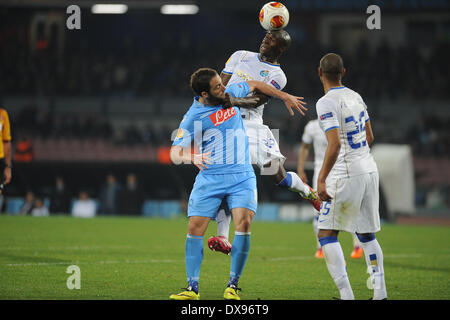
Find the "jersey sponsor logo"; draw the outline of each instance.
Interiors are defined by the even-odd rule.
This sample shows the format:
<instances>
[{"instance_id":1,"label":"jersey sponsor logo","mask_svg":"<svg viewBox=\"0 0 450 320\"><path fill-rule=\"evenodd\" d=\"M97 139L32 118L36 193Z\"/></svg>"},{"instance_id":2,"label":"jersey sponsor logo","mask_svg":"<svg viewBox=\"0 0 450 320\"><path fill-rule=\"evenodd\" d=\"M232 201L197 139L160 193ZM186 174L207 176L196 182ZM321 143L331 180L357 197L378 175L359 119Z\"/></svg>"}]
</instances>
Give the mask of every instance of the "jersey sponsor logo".
<instances>
[{"instance_id":1,"label":"jersey sponsor logo","mask_svg":"<svg viewBox=\"0 0 450 320\"><path fill-rule=\"evenodd\" d=\"M177 132L177 136L176 134L177 139L179 139L183 137L184 133L183 129L179 128Z\"/></svg>"},{"instance_id":2,"label":"jersey sponsor logo","mask_svg":"<svg viewBox=\"0 0 450 320\"><path fill-rule=\"evenodd\" d=\"M281 90L281 88L279 84L274 80L273 79L270 83L276 88L279 90Z\"/></svg>"},{"instance_id":3,"label":"jersey sponsor logo","mask_svg":"<svg viewBox=\"0 0 450 320\"><path fill-rule=\"evenodd\" d=\"M327 112L329 113L322 114L320 117L321 120L324 120L328 118L332 118L333 117L333 113L331 112Z\"/></svg>"},{"instance_id":4,"label":"jersey sponsor logo","mask_svg":"<svg viewBox=\"0 0 450 320\"><path fill-rule=\"evenodd\" d=\"M244 81L255 80L252 77L240 69L235 73Z\"/></svg>"},{"instance_id":5,"label":"jersey sponsor logo","mask_svg":"<svg viewBox=\"0 0 450 320\"><path fill-rule=\"evenodd\" d=\"M262 70L261 69L260 74L262 77L267 77L269 74L269 70Z\"/></svg>"},{"instance_id":6,"label":"jersey sponsor logo","mask_svg":"<svg viewBox=\"0 0 450 320\"><path fill-rule=\"evenodd\" d=\"M222 124L231 118L236 115L236 111L233 106L232 108L222 109L220 109L214 113L209 116L209 117L214 125L216 127Z\"/></svg>"}]
</instances>

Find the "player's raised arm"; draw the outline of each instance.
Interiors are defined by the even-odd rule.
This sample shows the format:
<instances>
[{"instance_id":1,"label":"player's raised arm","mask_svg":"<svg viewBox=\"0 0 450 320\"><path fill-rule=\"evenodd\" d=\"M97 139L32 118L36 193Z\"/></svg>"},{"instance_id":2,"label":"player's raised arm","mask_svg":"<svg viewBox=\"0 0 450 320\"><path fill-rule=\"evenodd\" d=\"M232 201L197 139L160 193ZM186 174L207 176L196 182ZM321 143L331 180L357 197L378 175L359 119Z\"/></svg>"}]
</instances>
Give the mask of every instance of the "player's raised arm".
<instances>
[{"instance_id":1,"label":"player's raised arm","mask_svg":"<svg viewBox=\"0 0 450 320\"><path fill-rule=\"evenodd\" d=\"M228 107L235 106L243 108L255 108L260 106L266 103L269 99L270 98L266 95L261 93L255 93L253 96L249 97L237 98L227 93L226 92L226 97L224 103L224 107Z\"/></svg>"},{"instance_id":2,"label":"player's raised arm","mask_svg":"<svg viewBox=\"0 0 450 320\"><path fill-rule=\"evenodd\" d=\"M258 91L266 95L271 97L275 97L283 100L291 116L295 115L292 109L296 108L294 109L298 110L302 115L305 115L304 111L309 110L304 106L307 103L302 100L305 98L295 96L277 89L274 87L259 81L249 80L251 81L247 81L251 91Z\"/></svg>"}]
</instances>

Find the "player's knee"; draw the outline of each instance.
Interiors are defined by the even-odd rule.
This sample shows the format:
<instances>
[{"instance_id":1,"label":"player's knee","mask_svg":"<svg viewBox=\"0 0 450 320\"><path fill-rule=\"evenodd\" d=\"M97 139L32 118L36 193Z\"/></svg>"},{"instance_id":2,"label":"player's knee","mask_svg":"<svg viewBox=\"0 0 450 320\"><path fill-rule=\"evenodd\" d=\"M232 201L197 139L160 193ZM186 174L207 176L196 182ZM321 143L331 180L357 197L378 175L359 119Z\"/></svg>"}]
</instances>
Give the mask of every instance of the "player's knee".
<instances>
[{"instance_id":1,"label":"player's knee","mask_svg":"<svg viewBox=\"0 0 450 320\"><path fill-rule=\"evenodd\" d=\"M375 234L373 233L364 233L362 234L356 233L357 237L358 237L359 241L363 243L371 241L375 239Z\"/></svg>"},{"instance_id":2,"label":"player's knee","mask_svg":"<svg viewBox=\"0 0 450 320\"><path fill-rule=\"evenodd\" d=\"M319 239L325 237L331 237L329 236L337 237L339 232L336 230L330 230L320 229L318 232L318 237Z\"/></svg>"},{"instance_id":3,"label":"player's knee","mask_svg":"<svg viewBox=\"0 0 450 320\"><path fill-rule=\"evenodd\" d=\"M249 232L251 227L252 219L253 215L251 214L247 214L240 218L236 223L236 225L235 227L236 231L245 232Z\"/></svg>"}]
</instances>

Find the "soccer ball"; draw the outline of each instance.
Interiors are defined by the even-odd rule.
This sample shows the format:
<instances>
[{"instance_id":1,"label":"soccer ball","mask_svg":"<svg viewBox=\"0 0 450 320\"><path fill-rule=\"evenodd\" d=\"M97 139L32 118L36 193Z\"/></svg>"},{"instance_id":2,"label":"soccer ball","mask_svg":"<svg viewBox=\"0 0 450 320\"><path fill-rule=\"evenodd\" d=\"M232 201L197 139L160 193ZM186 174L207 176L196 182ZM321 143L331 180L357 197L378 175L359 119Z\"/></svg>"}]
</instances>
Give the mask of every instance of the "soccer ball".
<instances>
[{"instance_id":1,"label":"soccer ball","mask_svg":"<svg viewBox=\"0 0 450 320\"><path fill-rule=\"evenodd\" d=\"M284 28L288 25L289 19L289 12L286 6L279 2L269 2L264 5L260 11L259 15L259 19L261 26L265 29L269 31L275 30L279 30Z\"/></svg>"}]
</instances>

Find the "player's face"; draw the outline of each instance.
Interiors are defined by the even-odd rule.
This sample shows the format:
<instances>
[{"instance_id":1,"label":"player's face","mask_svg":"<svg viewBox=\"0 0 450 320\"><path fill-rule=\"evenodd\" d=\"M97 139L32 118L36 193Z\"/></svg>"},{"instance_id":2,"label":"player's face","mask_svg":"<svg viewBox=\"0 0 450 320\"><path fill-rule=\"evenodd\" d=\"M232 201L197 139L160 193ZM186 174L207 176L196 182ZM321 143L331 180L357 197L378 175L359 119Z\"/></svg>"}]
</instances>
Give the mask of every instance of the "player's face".
<instances>
[{"instance_id":1,"label":"player's face","mask_svg":"<svg viewBox=\"0 0 450 320\"><path fill-rule=\"evenodd\" d=\"M210 88L209 92L208 101L214 105L220 104L222 103L224 98L225 98L225 88L219 75L214 76L210 81Z\"/></svg>"},{"instance_id":2,"label":"player's face","mask_svg":"<svg viewBox=\"0 0 450 320\"><path fill-rule=\"evenodd\" d=\"M262 41L260 47L260 53L266 55L274 55L272 54L278 51L278 42L275 35L271 32L267 32L266 35Z\"/></svg>"}]
</instances>

